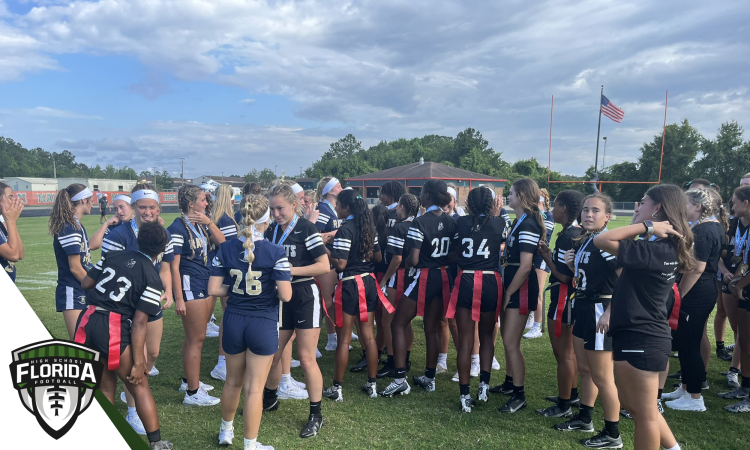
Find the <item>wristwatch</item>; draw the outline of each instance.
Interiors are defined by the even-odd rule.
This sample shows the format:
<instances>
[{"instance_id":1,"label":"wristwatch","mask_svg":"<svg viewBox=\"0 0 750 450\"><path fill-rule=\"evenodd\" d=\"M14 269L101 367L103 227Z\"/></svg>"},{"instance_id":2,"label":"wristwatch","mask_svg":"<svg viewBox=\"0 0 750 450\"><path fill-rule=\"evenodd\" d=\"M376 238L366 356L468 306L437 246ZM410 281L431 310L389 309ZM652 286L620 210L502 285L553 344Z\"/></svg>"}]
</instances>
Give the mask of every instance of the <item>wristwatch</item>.
<instances>
[{"instance_id":1,"label":"wristwatch","mask_svg":"<svg viewBox=\"0 0 750 450\"><path fill-rule=\"evenodd\" d=\"M654 230L653 222L649 220L647 220L643 222L643 223L646 228L646 232L645 234L650 236L651 235L653 234Z\"/></svg>"}]
</instances>

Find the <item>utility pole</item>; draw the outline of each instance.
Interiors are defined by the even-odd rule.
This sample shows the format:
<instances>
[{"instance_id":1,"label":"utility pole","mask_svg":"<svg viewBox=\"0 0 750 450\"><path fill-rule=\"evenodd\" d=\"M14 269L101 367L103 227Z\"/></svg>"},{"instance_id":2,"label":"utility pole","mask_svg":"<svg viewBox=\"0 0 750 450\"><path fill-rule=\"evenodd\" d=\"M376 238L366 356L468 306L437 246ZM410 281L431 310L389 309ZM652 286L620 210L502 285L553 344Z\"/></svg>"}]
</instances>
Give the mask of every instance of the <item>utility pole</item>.
<instances>
[{"instance_id":1,"label":"utility pole","mask_svg":"<svg viewBox=\"0 0 750 450\"><path fill-rule=\"evenodd\" d=\"M181 159L181 179L183 187L185 185L184 174L184 162L185 158L183 157L179 159Z\"/></svg>"},{"instance_id":2,"label":"utility pole","mask_svg":"<svg viewBox=\"0 0 750 450\"><path fill-rule=\"evenodd\" d=\"M222 183L224 183L224 173L223 171L221 172L222 178Z\"/></svg>"},{"instance_id":3,"label":"utility pole","mask_svg":"<svg viewBox=\"0 0 750 450\"><path fill-rule=\"evenodd\" d=\"M52 160L53 158L53 178L56 178L56 162L53 156Z\"/></svg>"}]
</instances>

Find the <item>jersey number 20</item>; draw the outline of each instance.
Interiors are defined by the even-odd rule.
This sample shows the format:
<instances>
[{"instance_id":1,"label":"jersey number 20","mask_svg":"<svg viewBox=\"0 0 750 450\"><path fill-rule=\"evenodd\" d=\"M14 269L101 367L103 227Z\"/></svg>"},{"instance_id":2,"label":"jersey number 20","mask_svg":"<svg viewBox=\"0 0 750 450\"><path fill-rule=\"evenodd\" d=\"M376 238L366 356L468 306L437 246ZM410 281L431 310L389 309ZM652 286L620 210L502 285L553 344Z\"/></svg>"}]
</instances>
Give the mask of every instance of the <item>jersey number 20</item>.
<instances>
[{"instance_id":1,"label":"jersey number 20","mask_svg":"<svg viewBox=\"0 0 750 450\"><path fill-rule=\"evenodd\" d=\"M436 258L448 255L449 251L450 242L450 238L446 237L441 238L443 239L434 238L431 242L432 246L434 247L434 251L432 252L431 257Z\"/></svg>"},{"instance_id":2,"label":"jersey number 20","mask_svg":"<svg viewBox=\"0 0 750 450\"><path fill-rule=\"evenodd\" d=\"M241 295L248 295L253 296L261 294L261 283L259 279L263 273L259 271L252 271L249 273L249 277L245 277L245 272L235 269L231 269L230 274L235 280L232 290L235 293ZM243 291L240 287L243 277L245 280L245 290Z\"/></svg>"}]
</instances>

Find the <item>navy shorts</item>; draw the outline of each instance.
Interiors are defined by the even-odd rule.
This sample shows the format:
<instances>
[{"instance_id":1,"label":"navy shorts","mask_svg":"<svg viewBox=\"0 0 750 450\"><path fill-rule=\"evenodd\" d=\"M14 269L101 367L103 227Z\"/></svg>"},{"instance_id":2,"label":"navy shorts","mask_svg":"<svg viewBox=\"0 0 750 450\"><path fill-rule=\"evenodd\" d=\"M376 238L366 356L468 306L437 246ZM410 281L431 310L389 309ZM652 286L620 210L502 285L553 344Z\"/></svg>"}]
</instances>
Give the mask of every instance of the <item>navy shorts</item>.
<instances>
[{"instance_id":1,"label":"navy shorts","mask_svg":"<svg viewBox=\"0 0 750 450\"><path fill-rule=\"evenodd\" d=\"M279 335L278 330L278 322L272 319L250 316L234 313L230 309L224 313L223 320L223 339L222 344L225 352L230 355L234 355L242 353L248 350L256 355L263 356L267 356L275 354L278 350Z\"/></svg>"},{"instance_id":2,"label":"navy shorts","mask_svg":"<svg viewBox=\"0 0 750 450\"><path fill-rule=\"evenodd\" d=\"M183 297L184 301L203 299L208 298L208 279L205 279L189 275L182 275L182 281Z\"/></svg>"},{"instance_id":3,"label":"navy shorts","mask_svg":"<svg viewBox=\"0 0 750 450\"><path fill-rule=\"evenodd\" d=\"M613 357L614 361L626 361L637 369L650 372L660 372L666 369L671 351L672 345L672 340L668 337L660 337L632 331L620 331L612 336Z\"/></svg>"},{"instance_id":4,"label":"navy shorts","mask_svg":"<svg viewBox=\"0 0 750 450\"><path fill-rule=\"evenodd\" d=\"M538 269L543 270L548 273L552 272L551 271L551 270L542 257L537 254L534 256L533 265L534 269Z\"/></svg>"},{"instance_id":5,"label":"navy shorts","mask_svg":"<svg viewBox=\"0 0 750 450\"><path fill-rule=\"evenodd\" d=\"M162 319L163 317L163 313L161 309L156 315L150 316L149 315L148 321L149 323L157 321Z\"/></svg>"},{"instance_id":6,"label":"navy shorts","mask_svg":"<svg viewBox=\"0 0 750 450\"><path fill-rule=\"evenodd\" d=\"M57 312L60 312L68 310L83 310L87 308L86 299L86 293L83 289L60 285L58 284L55 292L56 308Z\"/></svg>"}]
</instances>

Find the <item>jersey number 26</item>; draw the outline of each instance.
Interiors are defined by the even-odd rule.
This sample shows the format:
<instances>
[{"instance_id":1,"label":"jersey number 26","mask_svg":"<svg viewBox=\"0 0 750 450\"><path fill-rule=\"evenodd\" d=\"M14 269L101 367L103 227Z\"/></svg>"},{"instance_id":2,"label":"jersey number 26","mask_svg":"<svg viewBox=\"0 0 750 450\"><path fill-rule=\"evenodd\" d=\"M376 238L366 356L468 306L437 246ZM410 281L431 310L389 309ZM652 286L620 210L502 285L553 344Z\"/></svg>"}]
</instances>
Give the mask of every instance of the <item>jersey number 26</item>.
<instances>
[{"instance_id":1,"label":"jersey number 26","mask_svg":"<svg viewBox=\"0 0 750 450\"><path fill-rule=\"evenodd\" d=\"M234 279L234 284L232 290L235 293L239 295L248 295L253 296L261 294L261 283L259 279L263 273L259 271L251 271L248 277L245 277L246 272L241 271L237 269L231 269L230 274ZM245 279L245 290L243 291L240 287L244 277Z\"/></svg>"}]
</instances>

